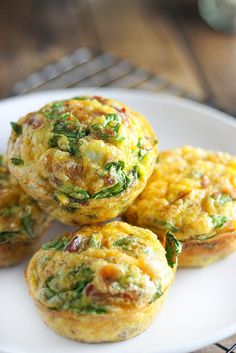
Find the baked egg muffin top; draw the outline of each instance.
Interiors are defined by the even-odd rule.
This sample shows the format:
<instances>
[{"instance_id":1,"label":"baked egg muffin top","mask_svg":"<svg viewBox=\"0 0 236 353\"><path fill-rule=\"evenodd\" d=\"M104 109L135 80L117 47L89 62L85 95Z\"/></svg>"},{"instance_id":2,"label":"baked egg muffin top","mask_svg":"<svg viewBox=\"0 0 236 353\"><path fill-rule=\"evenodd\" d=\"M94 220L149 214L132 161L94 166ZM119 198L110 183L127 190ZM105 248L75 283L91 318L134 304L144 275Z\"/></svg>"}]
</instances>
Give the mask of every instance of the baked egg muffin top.
<instances>
[{"instance_id":1,"label":"baked egg muffin top","mask_svg":"<svg viewBox=\"0 0 236 353\"><path fill-rule=\"evenodd\" d=\"M168 266L164 248L151 231L135 227L123 222L113 222L102 226L84 227L80 230L73 233L66 233L61 237L44 244L31 260L26 273L31 294L40 302L49 308L62 311L67 311L82 314L100 314L141 307L150 304L162 295L172 282L175 271Z\"/></svg>"},{"instance_id":2,"label":"baked egg muffin top","mask_svg":"<svg viewBox=\"0 0 236 353\"><path fill-rule=\"evenodd\" d=\"M140 115L117 101L96 96L94 97L75 97L71 99L54 102L46 105L36 112L30 113L13 125L13 131L9 145L9 167L22 185L31 195L41 201L56 200L59 206L70 212L82 205L86 206L94 200L106 199L118 196L146 181L152 171L157 153L154 132L146 120ZM126 206L123 199L121 207Z\"/></svg>"},{"instance_id":3,"label":"baked egg muffin top","mask_svg":"<svg viewBox=\"0 0 236 353\"><path fill-rule=\"evenodd\" d=\"M195 239L202 240L210 238L219 233L234 231L236 226L236 158L227 153L207 151L199 148L187 146L184 147L162 152L159 156L153 175L151 176L145 189L139 196L128 210L126 216L131 223L151 229L157 232L169 232L174 234L177 239L183 241Z\"/></svg>"},{"instance_id":4,"label":"baked egg muffin top","mask_svg":"<svg viewBox=\"0 0 236 353\"><path fill-rule=\"evenodd\" d=\"M22 190L15 178L10 175L7 165L5 156L0 155L0 245L4 243L11 243L15 242L28 241L40 235L42 226L44 222L48 221L48 216L38 207L37 203Z\"/></svg>"}]
</instances>

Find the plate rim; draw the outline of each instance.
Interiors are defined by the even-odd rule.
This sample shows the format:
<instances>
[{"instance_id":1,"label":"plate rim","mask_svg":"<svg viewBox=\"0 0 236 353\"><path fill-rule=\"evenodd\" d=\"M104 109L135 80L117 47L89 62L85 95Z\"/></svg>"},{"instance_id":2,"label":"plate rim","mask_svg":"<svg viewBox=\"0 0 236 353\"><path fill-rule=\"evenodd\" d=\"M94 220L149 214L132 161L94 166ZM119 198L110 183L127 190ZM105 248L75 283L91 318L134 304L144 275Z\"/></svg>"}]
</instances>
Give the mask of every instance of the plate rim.
<instances>
[{"instance_id":1,"label":"plate rim","mask_svg":"<svg viewBox=\"0 0 236 353\"><path fill-rule=\"evenodd\" d=\"M67 92L81 92L90 94L98 91L106 93L107 92L111 92L115 94L124 95L132 97L136 97L147 100L154 100L170 105L180 107L184 107L190 110L193 110L205 114L210 115L210 119L211 118L223 121L229 123L235 127L236 127L236 118L229 114L219 110L213 107L197 101L182 97L171 95L172 94L161 93L134 88L132 89L109 87L74 87L76 88L57 89L47 90L28 93L23 95L8 97L0 99L0 105L24 99L30 99L38 96L41 97L56 93L61 94L67 94ZM112 95L109 94L109 98L113 98ZM209 116L205 118L209 119Z\"/></svg>"}]
</instances>

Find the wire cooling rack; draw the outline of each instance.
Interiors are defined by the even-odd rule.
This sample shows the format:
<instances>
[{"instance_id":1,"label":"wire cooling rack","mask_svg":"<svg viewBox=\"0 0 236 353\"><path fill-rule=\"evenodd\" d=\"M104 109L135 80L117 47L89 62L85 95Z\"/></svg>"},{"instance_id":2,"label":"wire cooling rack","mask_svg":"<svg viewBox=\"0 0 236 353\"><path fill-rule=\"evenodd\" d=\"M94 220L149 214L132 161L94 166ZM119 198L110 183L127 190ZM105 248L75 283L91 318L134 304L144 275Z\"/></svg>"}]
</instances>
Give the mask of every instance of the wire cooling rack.
<instances>
[{"instance_id":1,"label":"wire cooling rack","mask_svg":"<svg viewBox=\"0 0 236 353\"><path fill-rule=\"evenodd\" d=\"M106 87L133 88L165 93L183 97L198 101L200 101L189 92L172 83L160 75L153 74L145 70L136 67L127 60L123 59L119 59L115 57L110 53L105 52L101 53L96 52L91 49L86 47L82 47L70 54L44 67L40 70L31 74L25 80L16 82L10 91L10 95L20 95L33 92L52 89L60 89L72 87ZM222 351L229 353L236 353L236 343L232 345L232 339L228 339L223 342L215 344L195 353L216 353ZM213 106L213 103L205 100L204 103ZM231 347L225 347L231 345Z\"/></svg>"},{"instance_id":2,"label":"wire cooling rack","mask_svg":"<svg viewBox=\"0 0 236 353\"><path fill-rule=\"evenodd\" d=\"M134 66L127 60L119 59L108 53L97 53L90 49L83 47L64 57L44 67L39 71L32 73L25 80L16 82L10 92L10 95L17 95L31 92L57 88L80 87L102 87L135 88L158 92L163 92L179 96L183 96L194 99L186 90L182 89L170 82L160 75L156 75Z\"/></svg>"}]
</instances>

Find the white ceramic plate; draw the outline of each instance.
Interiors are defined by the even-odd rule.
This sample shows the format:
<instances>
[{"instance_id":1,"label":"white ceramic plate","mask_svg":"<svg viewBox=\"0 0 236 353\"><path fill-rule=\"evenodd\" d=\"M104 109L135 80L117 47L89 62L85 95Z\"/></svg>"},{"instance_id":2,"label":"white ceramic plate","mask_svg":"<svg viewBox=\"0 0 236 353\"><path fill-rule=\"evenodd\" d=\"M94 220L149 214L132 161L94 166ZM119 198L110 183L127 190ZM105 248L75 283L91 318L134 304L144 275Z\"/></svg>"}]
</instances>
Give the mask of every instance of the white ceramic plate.
<instances>
[{"instance_id":1,"label":"white ceramic plate","mask_svg":"<svg viewBox=\"0 0 236 353\"><path fill-rule=\"evenodd\" d=\"M0 352L23 353L41 353L45 352L56 353L163 353L183 353L192 351L222 339L236 332L236 253L204 269L178 269L176 281L170 291L166 302L159 316L149 329L135 338L120 343L93 345L76 343L58 336L45 326L37 314L32 301L28 294L23 275L25 264L13 268L0 270ZM40 108L43 104L49 101L82 94L102 95L118 99L144 114L151 122L155 129L160 141L160 149L169 148L189 144L209 149L226 151L236 154L236 121L220 112L189 101L137 91L130 91L111 89L72 89L74 90L53 91L29 95L24 97L8 99L0 102L0 151L4 153L10 130L10 122L30 111ZM63 231L66 227L56 223L50 232L49 237Z\"/></svg>"}]
</instances>

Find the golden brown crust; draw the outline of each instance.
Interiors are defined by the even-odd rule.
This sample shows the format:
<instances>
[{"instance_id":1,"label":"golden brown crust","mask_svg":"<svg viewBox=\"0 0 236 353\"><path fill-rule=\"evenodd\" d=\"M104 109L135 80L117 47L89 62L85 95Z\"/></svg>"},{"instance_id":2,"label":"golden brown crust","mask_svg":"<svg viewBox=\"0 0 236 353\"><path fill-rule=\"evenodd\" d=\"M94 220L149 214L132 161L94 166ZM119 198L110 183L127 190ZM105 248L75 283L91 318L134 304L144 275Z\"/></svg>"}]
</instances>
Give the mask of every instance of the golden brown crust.
<instances>
[{"instance_id":1,"label":"golden brown crust","mask_svg":"<svg viewBox=\"0 0 236 353\"><path fill-rule=\"evenodd\" d=\"M189 241L184 242L183 245L182 252L179 257L179 266L184 267L201 267L209 265L214 262L226 256L231 254L232 252L236 251L236 232L228 232L226 233L219 234L212 238L204 241L199 241L195 240Z\"/></svg>"},{"instance_id":2,"label":"golden brown crust","mask_svg":"<svg viewBox=\"0 0 236 353\"><path fill-rule=\"evenodd\" d=\"M122 341L133 337L139 334L148 328L151 324L160 310L167 294L167 290L163 295L150 305L140 309L125 311L109 314L110 315L104 314L98 316L88 315L79 316L72 313L54 311L49 309L38 301L34 300L40 315L48 327L60 335L79 342L88 343L101 343Z\"/></svg>"}]
</instances>

